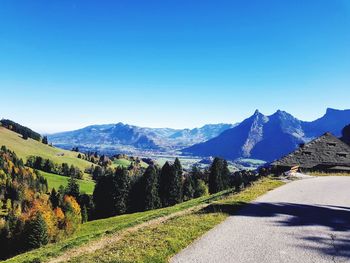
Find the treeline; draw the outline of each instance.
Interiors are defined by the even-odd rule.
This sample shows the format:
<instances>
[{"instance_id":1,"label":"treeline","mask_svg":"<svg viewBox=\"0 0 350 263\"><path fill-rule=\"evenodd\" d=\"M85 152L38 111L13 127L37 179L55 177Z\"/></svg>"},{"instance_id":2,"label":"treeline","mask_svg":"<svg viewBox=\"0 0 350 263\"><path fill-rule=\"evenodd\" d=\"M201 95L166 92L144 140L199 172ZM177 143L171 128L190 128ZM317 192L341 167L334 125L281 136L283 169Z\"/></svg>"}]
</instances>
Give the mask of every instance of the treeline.
<instances>
[{"instance_id":1,"label":"treeline","mask_svg":"<svg viewBox=\"0 0 350 263\"><path fill-rule=\"evenodd\" d=\"M112 164L112 163L111 159L107 156L105 155L101 155L101 156L96 152L88 152L86 153L79 153L77 157L80 159L82 159L92 163L98 165L105 167L106 167ZM73 146L72 151L79 152L79 148L78 147L74 147Z\"/></svg>"},{"instance_id":2,"label":"treeline","mask_svg":"<svg viewBox=\"0 0 350 263\"><path fill-rule=\"evenodd\" d=\"M0 122L1 126L5 127L6 128L22 135L23 139L27 139L30 138L39 141L41 141L41 136L39 133L35 132L32 130L13 121L6 119L2 119Z\"/></svg>"},{"instance_id":3,"label":"treeline","mask_svg":"<svg viewBox=\"0 0 350 263\"><path fill-rule=\"evenodd\" d=\"M209 170L203 171L194 165L191 172L185 173L177 157L172 165L167 161L161 169L157 166L151 164L141 176L131 176L127 169L118 167L116 170L108 169L104 172L100 167L95 169L101 172L95 174L96 186L93 194L94 214L94 218L104 218L131 212L150 210L174 205L179 203L211 193L211 194L231 188L235 188L238 191L247 186L252 182L257 180L261 176L257 173L248 171L243 171L232 173L229 171L227 162L219 158L215 158Z\"/></svg>"},{"instance_id":4,"label":"treeline","mask_svg":"<svg viewBox=\"0 0 350 263\"><path fill-rule=\"evenodd\" d=\"M104 174L101 170L99 175L95 174L96 184L93 197L96 218L103 218L121 214L128 212L144 211L169 206L197 197L204 195L208 193L208 189L202 177L204 175L198 170L195 175L191 174L184 175L180 162L177 158L173 164L166 163L161 169L155 165L150 165L141 176L130 176L128 169L120 167L114 170L107 169Z\"/></svg>"},{"instance_id":5,"label":"treeline","mask_svg":"<svg viewBox=\"0 0 350 263\"><path fill-rule=\"evenodd\" d=\"M49 159L45 159L39 156L29 156L27 159L26 166L30 167L34 169L40 170L45 172L52 173L65 176L71 176L78 179L82 179L83 177L83 172L77 167L73 165L70 166L66 163L62 163L61 165L54 163Z\"/></svg>"},{"instance_id":6,"label":"treeline","mask_svg":"<svg viewBox=\"0 0 350 263\"><path fill-rule=\"evenodd\" d=\"M80 207L75 198L69 194L70 188L64 189L54 198L48 195L48 187L46 179L34 170L23 165L23 161L17 157L14 153L8 150L3 146L0 151L0 253L0 258L4 259L24 251L39 247L48 243L57 241L70 235L78 228L82 221L82 217Z\"/></svg>"}]
</instances>

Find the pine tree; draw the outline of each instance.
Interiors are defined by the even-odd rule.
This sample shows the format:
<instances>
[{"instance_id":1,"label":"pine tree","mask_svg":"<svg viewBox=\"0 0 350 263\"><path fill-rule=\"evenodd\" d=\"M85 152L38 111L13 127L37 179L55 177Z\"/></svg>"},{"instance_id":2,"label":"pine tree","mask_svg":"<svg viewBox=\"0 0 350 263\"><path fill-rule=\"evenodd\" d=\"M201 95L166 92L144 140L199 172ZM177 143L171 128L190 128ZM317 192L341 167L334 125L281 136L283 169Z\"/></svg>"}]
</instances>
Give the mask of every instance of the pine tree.
<instances>
[{"instance_id":1,"label":"pine tree","mask_svg":"<svg viewBox=\"0 0 350 263\"><path fill-rule=\"evenodd\" d=\"M150 210L155 209L161 207L161 203L159 195L158 172L154 166L150 165L146 170L143 176L144 182L144 210Z\"/></svg>"},{"instance_id":2,"label":"pine tree","mask_svg":"<svg viewBox=\"0 0 350 263\"><path fill-rule=\"evenodd\" d=\"M192 199L193 199L195 191L194 186L194 181L192 177L193 176L187 176L185 179L183 187L183 200L186 201Z\"/></svg>"},{"instance_id":3,"label":"pine tree","mask_svg":"<svg viewBox=\"0 0 350 263\"><path fill-rule=\"evenodd\" d=\"M56 191L55 188L53 188L50 194L50 195L49 199L52 205L53 209L57 208L59 205L59 195Z\"/></svg>"},{"instance_id":4,"label":"pine tree","mask_svg":"<svg viewBox=\"0 0 350 263\"><path fill-rule=\"evenodd\" d=\"M48 144L48 140L47 136L44 136L42 140L43 145L44 144Z\"/></svg>"},{"instance_id":5,"label":"pine tree","mask_svg":"<svg viewBox=\"0 0 350 263\"><path fill-rule=\"evenodd\" d=\"M88 212L86 206L84 205L81 212L82 219L82 223L84 223L88 221Z\"/></svg>"},{"instance_id":6,"label":"pine tree","mask_svg":"<svg viewBox=\"0 0 350 263\"><path fill-rule=\"evenodd\" d=\"M125 168L117 168L114 173L112 170L107 170L105 175L101 176L97 178L97 182L94 190L93 197L94 202L95 206L96 218L103 218L125 213L127 211L130 187L130 180L128 172Z\"/></svg>"},{"instance_id":7,"label":"pine tree","mask_svg":"<svg viewBox=\"0 0 350 263\"><path fill-rule=\"evenodd\" d=\"M115 214L122 214L126 212L128 207L127 207L129 195L130 187L130 180L129 175L127 169L123 168L117 168L115 172L114 181L113 179L116 189L116 190L113 197L114 197L115 202L114 204L114 208Z\"/></svg>"},{"instance_id":8,"label":"pine tree","mask_svg":"<svg viewBox=\"0 0 350 263\"><path fill-rule=\"evenodd\" d=\"M96 180L99 179L97 178L103 175L103 170L100 166L96 166L93 168L92 177L95 181Z\"/></svg>"},{"instance_id":9,"label":"pine tree","mask_svg":"<svg viewBox=\"0 0 350 263\"><path fill-rule=\"evenodd\" d=\"M37 215L31 220L26 223L24 233L24 237L26 241L25 243L29 249L38 248L48 243L48 237L47 226L41 214L42 213L37 213Z\"/></svg>"},{"instance_id":10,"label":"pine tree","mask_svg":"<svg viewBox=\"0 0 350 263\"><path fill-rule=\"evenodd\" d=\"M163 166L161 170L160 176L160 180L159 193L163 207L169 206L169 197L170 179L170 175L172 172L172 168L171 166L167 161Z\"/></svg>"},{"instance_id":11,"label":"pine tree","mask_svg":"<svg viewBox=\"0 0 350 263\"><path fill-rule=\"evenodd\" d=\"M68 195L72 196L77 199L79 197L80 193L80 187L78 183L76 178L72 176L71 176L69 180L68 179L68 184L65 190L65 193Z\"/></svg>"},{"instance_id":12,"label":"pine tree","mask_svg":"<svg viewBox=\"0 0 350 263\"><path fill-rule=\"evenodd\" d=\"M170 175L169 195L169 205L174 205L178 203L182 202L182 176L183 172L181 164L178 158L176 158L171 170Z\"/></svg>"},{"instance_id":13,"label":"pine tree","mask_svg":"<svg viewBox=\"0 0 350 263\"><path fill-rule=\"evenodd\" d=\"M209 191L211 194L214 193L227 189L229 186L228 178L229 174L228 165L226 161L220 158L215 158L210 168L209 181Z\"/></svg>"}]
</instances>

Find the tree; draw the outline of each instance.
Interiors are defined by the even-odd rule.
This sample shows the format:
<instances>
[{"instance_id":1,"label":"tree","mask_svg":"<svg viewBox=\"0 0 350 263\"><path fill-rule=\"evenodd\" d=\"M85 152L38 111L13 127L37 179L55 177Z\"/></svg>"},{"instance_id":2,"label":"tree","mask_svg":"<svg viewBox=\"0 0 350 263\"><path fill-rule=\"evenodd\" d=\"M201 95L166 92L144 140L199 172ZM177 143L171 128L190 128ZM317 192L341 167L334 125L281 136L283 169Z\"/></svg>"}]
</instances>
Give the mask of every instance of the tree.
<instances>
[{"instance_id":1,"label":"tree","mask_svg":"<svg viewBox=\"0 0 350 263\"><path fill-rule=\"evenodd\" d=\"M163 166L161 170L160 177L160 181L159 194L161 199L162 205L163 207L169 206L169 197L170 179L170 175L172 172L172 168L171 166L167 161Z\"/></svg>"},{"instance_id":2,"label":"tree","mask_svg":"<svg viewBox=\"0 0 350 263\"><path fill-rule=\"evenodd\" d=\"M228 180L229 174L228 166L227 161L216 157L213 162L210 168L209 181L209 191L211 194L214 193L227 189L229 186Z\"/></svg>"},{"instance_id":3,"label":"tree","mask_svg":"<svg viewBox=\"0 0 350 263\"><path fill-rule=\"evenodd\" d=\"M35 216L35 217L31 219L25 224L24 237L26 241L25 243L29 249L39 248L40 247L47 244L49 240L48 236L47 227L47 226L40 212L38 212Z\"/></svg>"},{"instance_id":4,"label":"tree","mask_svg":"<svg viewBox=\"0 0 350 263\"><path fill-rule=\"evenodd\" d=\"M47 136L44 136L42 140L42 143L47 145L48 144L48 140Z\"/></svg>"},{"instance_id":5,"label":"tree","mask_svg":"<svg viewBox=\"0 0 350 263\"><path fill-rule=\"evenodd\" d=\"M182 202L182 176L183 172L181 164L178 158L176 158L171 170L170 177L169 195L169 199L168 201L170 205L174 205L178 203Z\"/></svg>"},{"instance_id":6,"label":"tree","mask_svg":"<svg viewBox=\"0 0 350 263\"><path fill-rule=\"evenodd\" d=\"M78 183L76 178L72 176L71 175L69 181L68 179L68 184L65 190L65 193L68 195L73 196L76 200L79 197L80 193L80 187Z\"/></svg>"},{"instance_id":7,"label":"tree","mask_svg":"<svg viewBox=\"0 0 350 263\"><path fill-rule=\"evenodd\" d=\"M125 213L128 207L128 202L130 187L130 180L127 169L118 167L115 171L107 170L105 175L99 177L96 184L94 189L93 198L95 205L96 218L103 218Z\"/></svg>"},{"instance_id":8,"label":"tree","mask_svg":"<svg viewBox=\"0 0 350 263\"><path fill-rule=\"evenodd\" d=\"M70 173L69 168L69 167L67 163L62 163L61 168L61 174L65 176L69 176L69 171Z\"/></svg>"},{"instance_id":9,"label":"tree","mask_svg":"<svg viewBox=\"0 0 350 263\"><path fill-rule=\"evenodd\" d=\"M342 131L342 138L341 136L342 141L343 141L348 144L350 145L350 123L349 125L345 126Z\"/></svg>"},{"instance_id":10,"label":"tree","mask_svg":"<svg viewBox=\"0 0 350 263\"><path fill-rule=\"evenodd\" d=\"M95 166L93 169L92 176L93 180L95 180L96 181L99 177L103 175L103 169L99 166Z\"/></svg>"},{"instance_id":11,"label":"tree","mask_svg":"<svg viewBox=\"0 0 350 263\"><path fill-rule=\"evenodd\" d=\"M82 219L82 223L84 223L88 221L88 212L86 206L84 205L81 212Z\"/></svg>"},{"instance_id":12,"label":"tree","mask_svg":"<svg viewBox=\"0 0 350 263\"><path fill-rule=\"evenodd\" d=\"M53 172L54 168L54 166L53 162L48 159L46 160L45 160L43 168L44 171L49 173Z\"/></svg>"},{"instance_id":13,"label":"tree","mask_svg":"<svg viewBox=\"0 0 350 263\"><path fill-rule=\"evenodd\" d=\"M54 209L58 207L59 205L59 193L56 192L55 188L53 188L50 194L50 195L49 199L53 208Z\"/></svg>"},{"instance_id":14,"label":"tree","mask_svg":"<svg viewBox=\"0 0 350 263\"><path fill-rule=\"evenodd\" d=\"M193 199L195 191L194 186L194 180L191 175L190 175L185 178L183 188L183 200L186 201L192 199Z\"/></svg>"},{"instance_id":15,"label":"tree","mask_svg":"<svg viewBox=\"0 0 350 263\"><path fill-rule=\"evenodd\" d=\"M115 214L122 214L126 212L127 211L127 207L129 195L130 187L130 180L128 172L125 168L117 168L115 172L114 179L113 181L117 190L114 194L114 201L115 199L114 208Z\"/></svg>"},{"instance_id":16,"label":"tree","mask_svg":"<svg viewBox=\"0 0 350 263\"><path fill-rule=\"evenodd\" d=\"M199 179L195 181L195 185L194 198L197 198L203 196L208 195L209 191L208 192L208 187L204 181L200 179Z\"/></svg>"},{"instance_id":17,"label":"tree","mask_svg":"<svg viewBox=\"0 0 350 263\"><path fill-rule=\"evenodd\" d=\"M161 203L159 195L159 188L158 179L159 177L158 172L154 166L150 165L146 170L143 176L144 178L144 210L150 210L155 209L161 207Z\"/></svg>"}]
</instances>

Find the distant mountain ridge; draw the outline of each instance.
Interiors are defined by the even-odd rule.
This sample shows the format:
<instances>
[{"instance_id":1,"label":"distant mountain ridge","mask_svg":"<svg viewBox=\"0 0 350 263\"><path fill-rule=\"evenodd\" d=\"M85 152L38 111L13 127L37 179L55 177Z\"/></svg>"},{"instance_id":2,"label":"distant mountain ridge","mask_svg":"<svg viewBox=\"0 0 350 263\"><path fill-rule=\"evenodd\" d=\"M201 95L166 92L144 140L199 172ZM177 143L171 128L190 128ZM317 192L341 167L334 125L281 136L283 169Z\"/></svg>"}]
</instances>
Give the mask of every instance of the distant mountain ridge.
<instances>
[{"instance_id":1,"label":"distant mountain ridge","mask_svg":"<svg viewBox=\"0 0 350 263\"><path fill-rule=\"evenodd\" d=\"M217 136L224 131L235 126L231 124L212 124L206 125L200 128L188 129L154 128L146 128L120 123L116 124L96 125L89 126L78 130L53 134L48 136L50 142L57 146L69 149L76 145L84 150L95 150L105 152L120 152L127 153L151 151L152 152L162 152L177 151L195 144L206 141Z\"/></svg>"},{"instance_id":2,"label":"distant mountain ridge","mask_svg":"<svg viewBox=\"0 0 350 263\"><path fill-rule=\"evenodd\" d=\"M257 110L253 115L245 120L235 127L227 130L218 136L205 142L194 145L183 150L184 154L189 154L201 156L218 156L229 159L235 159L241 157L265 160L266 161L272 161L296 149L300 143L306 142L328 131L337 136L341 136L341 131L343 127L350 123L350 110L339 110L328 108L324 116L314 121L308 122L299 120L288 113L280 110L269 116L265 116Z\"/></svg>"}]
</instances>

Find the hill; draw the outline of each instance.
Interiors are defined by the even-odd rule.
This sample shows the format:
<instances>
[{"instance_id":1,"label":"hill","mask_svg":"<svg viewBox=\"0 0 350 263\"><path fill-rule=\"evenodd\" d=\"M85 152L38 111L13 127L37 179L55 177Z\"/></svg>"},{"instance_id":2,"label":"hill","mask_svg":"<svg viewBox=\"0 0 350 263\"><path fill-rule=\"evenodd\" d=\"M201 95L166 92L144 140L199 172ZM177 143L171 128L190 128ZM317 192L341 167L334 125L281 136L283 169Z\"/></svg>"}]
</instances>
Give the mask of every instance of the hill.
<instances>
[{"instance_id":1,"label":"hill","mask_svg":"<svg viewBox=\"0 0 350 263\"><path fill-rule=\"evenodd\" d=\"M200 142L203 142L215 137L225 130L233 127L235 125L227 124L220 124L206 125L200 128L190 129L151 128L139 127L121 123L116 124L96 125L90 126L77 130L49 135L49 141L55 145L67 149L71 149L74 145L86 151L97 151L105 153L120 153L133 154L141 152L163 152L176 151Z\"/></svg>"},{"instance_id":2,"label":"hill","mask_svg":"<svg viewBox=\"0 0 350 263\"><path fill-rule=\"evenodd\" d=\"M201 156L218 156L229 159L235 159L241 157L271 161L280 157L296 149L300 143L304 143L328 131L339 136L343 127L350 123L350 110L343 110L327 109L326 115L314 121L309 122L301 121L286 112L278 110L277 112L269 116L265 116L257 110L253 115L245 120L235 127L227 130L218 136L206 142L194 145L183 150L183 153Z\"/></svg>"},{"instance_id":3,"label":"hill","mask_svg":"<svg viewBox=\"0 0 350 263\"><path fill-rule=\"evenodd\" d=\"M82 171L91 166L91 163L81 159L77 158L78 153L66 150L61 149L47 145L33 139L29 138L26 140L23 139L21 135L18 134L3 127L0 127L0 146L5 145L9 149L15 152L17 156L21 158L25 161L28 157L32 155L37 156L41 156L42 158L49 159L55 163L60 164L65 163L76 166Z\"/></svg>"},{"instance_id":4,"label":"hill","mask_svg":"<svg viewBox=\"0 0 350 263\"><path fill-rule=\"evenodd\" d=\"M69 177L59 175L40 171L40 173L47 181L50 192L52 188L58 189L61 185L65 187L69 184L68 183ZM91 180L77 180L78 183L80 187L80 192L88 194L93 194L94 189L95 185L95 182Z\"/></svg>"}]
</instances>

